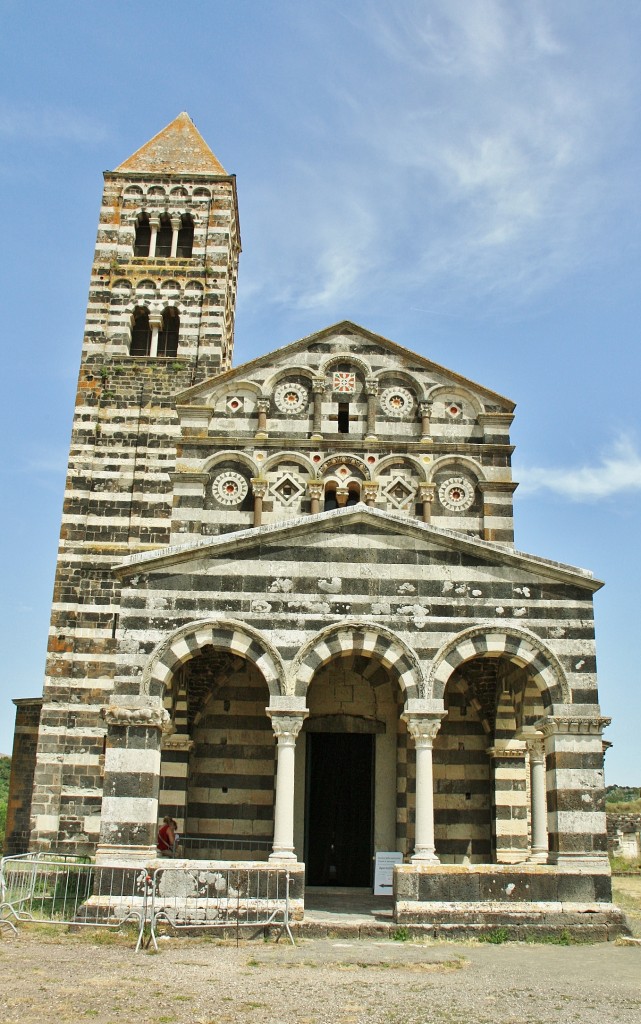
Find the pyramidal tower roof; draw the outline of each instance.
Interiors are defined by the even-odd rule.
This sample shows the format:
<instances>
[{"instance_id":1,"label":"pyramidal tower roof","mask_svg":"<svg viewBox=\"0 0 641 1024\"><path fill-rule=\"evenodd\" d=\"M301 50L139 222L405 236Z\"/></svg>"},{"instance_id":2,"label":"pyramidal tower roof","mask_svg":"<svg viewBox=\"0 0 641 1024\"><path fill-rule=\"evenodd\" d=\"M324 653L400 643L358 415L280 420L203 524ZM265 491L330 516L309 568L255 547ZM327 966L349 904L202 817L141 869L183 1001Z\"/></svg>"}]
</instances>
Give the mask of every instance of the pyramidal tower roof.
<instances>
[{"instance_id":1,"label":"pyramidal tower roof","mask_svg":"<svg viewBox=\"0 0 641 1024\"><path fill-rule=\"evenodd\" d=\"M196 128L189 114L181 112L173 121L116 168L117 172L227 175L227 173Z\"/></svg>"}]
</instances>

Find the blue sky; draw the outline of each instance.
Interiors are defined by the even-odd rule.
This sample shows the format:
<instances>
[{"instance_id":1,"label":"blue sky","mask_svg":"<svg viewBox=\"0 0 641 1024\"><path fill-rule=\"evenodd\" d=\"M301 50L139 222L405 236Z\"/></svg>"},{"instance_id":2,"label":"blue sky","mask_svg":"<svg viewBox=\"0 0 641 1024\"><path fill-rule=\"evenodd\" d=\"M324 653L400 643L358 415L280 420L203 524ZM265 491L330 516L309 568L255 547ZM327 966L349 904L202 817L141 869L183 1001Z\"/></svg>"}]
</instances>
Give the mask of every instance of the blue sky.
<instances>
[{"instance_id":1,"label":"blue sky","mask_svg":"<svg viewBox=\"0 0 641 1024\"><path fill-rule=\"evenodd\" d=\"M242 240L236 337L236 364L347 317L515 400L516 543L519 549L589 568L608 584L596 597L599 680L603 712L612 717L606 781L640 785L641 675L636 649L641 633L641 478L640 353L641 7L635 2L472 0L272 0L82 3L3 0L0 48L0 221L2 234L5 528L2 532L3 668L0 685L0 751L10 752L14 697L40 695L66 459L103 170L113 168L185 109L228 171L238 177Z\"/></svg>"}]
</instances>

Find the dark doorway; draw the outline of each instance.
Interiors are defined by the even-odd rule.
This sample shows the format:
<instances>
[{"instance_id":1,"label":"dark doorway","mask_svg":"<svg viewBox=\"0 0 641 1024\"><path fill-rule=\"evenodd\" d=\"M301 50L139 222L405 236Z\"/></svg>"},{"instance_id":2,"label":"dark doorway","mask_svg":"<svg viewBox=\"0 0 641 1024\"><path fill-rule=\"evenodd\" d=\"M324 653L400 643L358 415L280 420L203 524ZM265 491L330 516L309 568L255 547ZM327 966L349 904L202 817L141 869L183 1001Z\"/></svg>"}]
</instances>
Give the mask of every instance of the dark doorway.
<instances>
[{"instance_id":1,"label":"dark doorway","mask_svg":"<svg viewBox=\"0 0 641 1024\"><path fill-rule=\"evenodd\" d=\"M372 882L372 826L374 735L368 734L309 732L307 736L306 860L308 885L339 886L370 886Z\"/></svg>"}]
</instances>

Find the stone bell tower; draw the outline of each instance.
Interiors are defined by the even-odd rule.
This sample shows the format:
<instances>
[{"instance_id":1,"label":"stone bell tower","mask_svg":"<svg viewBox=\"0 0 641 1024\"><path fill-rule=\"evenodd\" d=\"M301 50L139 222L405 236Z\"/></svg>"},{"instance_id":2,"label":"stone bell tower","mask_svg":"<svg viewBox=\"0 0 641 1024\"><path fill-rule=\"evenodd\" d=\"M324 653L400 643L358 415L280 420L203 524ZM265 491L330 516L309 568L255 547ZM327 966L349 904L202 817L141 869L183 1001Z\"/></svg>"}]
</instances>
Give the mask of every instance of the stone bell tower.
<instances>
[{"instance_id":1,"label":"stone bell tower","mask_svg":"<svg viewBox=\"0 0 641 1024\"><path fill-rule=\"evenodd\" d=\"M240 242L235 178L226 172L186 113L182 114L112 172L106 172L91 280L65 492L31 812L31 848L77 851L95 846L100 822L105 725L99 714L113 687L120 588L111 568L121 557L168 543L172 503L172 476L179 428L172 395L231 367L237 273Z\"/></svg>"}]
</instances>

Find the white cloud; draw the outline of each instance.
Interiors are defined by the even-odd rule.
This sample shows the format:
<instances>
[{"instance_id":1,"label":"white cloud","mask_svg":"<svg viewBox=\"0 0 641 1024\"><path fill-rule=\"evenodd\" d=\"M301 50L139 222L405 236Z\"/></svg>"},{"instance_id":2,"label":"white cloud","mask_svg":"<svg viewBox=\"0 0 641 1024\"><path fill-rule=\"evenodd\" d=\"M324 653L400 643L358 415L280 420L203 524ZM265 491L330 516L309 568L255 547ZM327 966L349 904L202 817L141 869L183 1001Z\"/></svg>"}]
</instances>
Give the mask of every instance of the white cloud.
<instances>
[{"instance_id":1,"label":"white cloud","mask_svg":"<svg viewBox=\"0 0 641 1024\"><path fill-rule=\"evenodd\" d=\"M521 481L518 494L526 496L542 491L549 491L578 502L587 502L615 496L622 493L641 492L641 453L630 438L622 436L613 445L611 450L602 454L598 463L574 468L551 468L525 467L516 473Z\"/></svg>"}]
</instances>

